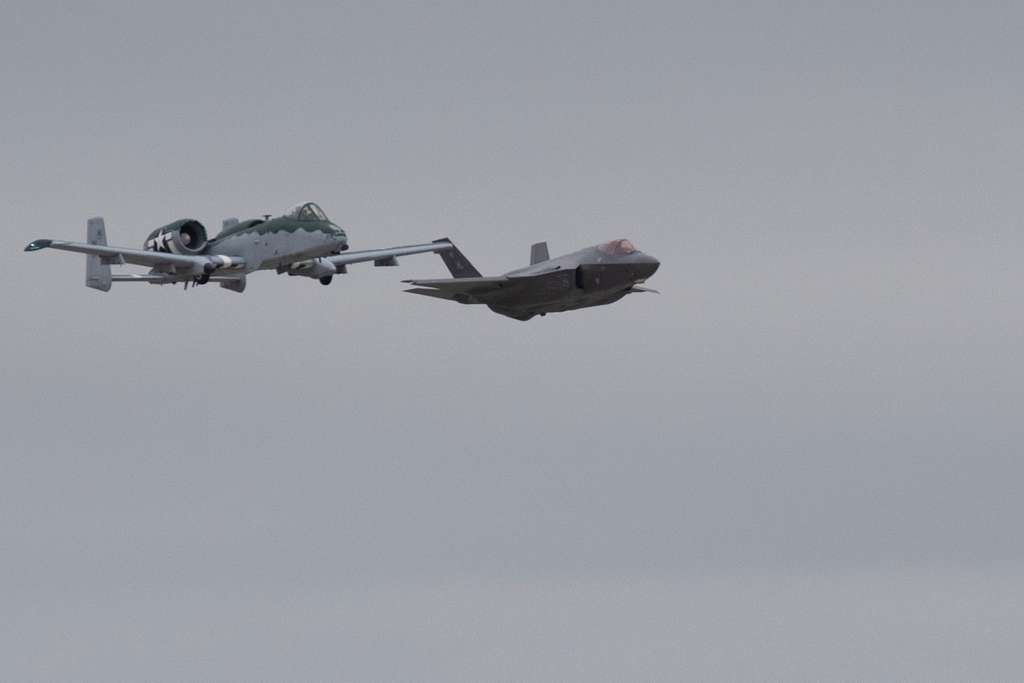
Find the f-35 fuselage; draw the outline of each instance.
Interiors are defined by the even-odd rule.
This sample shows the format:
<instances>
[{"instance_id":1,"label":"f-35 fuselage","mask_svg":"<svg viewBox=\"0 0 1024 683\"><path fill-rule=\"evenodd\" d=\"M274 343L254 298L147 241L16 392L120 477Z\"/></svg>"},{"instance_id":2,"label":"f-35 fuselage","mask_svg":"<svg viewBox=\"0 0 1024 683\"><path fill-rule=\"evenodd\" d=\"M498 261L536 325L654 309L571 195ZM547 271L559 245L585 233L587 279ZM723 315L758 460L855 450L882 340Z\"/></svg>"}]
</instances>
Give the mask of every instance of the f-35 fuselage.
<instances>
[{"instance_id":1,"label":"f-35 fuselage","mask_svg":"<svg viewBox=\"0 0 1024 683\"><path fill-rule=\"evenodd\" d=\"M650 291L638 286L655 273L660 264L656 258L638 251L629 240L619 239L552 259L547 258L547 248L545 242L533 246L530 266L508 272L499 277L483 277L456 248L440 253L454 278L439 280L414 280L406 281L418 287L406 291L427 296L452 300L465 304L483 304L500 314L520 320L528 320L534 316L614 303L628 294Z\"/></svg>"}]
</instances>

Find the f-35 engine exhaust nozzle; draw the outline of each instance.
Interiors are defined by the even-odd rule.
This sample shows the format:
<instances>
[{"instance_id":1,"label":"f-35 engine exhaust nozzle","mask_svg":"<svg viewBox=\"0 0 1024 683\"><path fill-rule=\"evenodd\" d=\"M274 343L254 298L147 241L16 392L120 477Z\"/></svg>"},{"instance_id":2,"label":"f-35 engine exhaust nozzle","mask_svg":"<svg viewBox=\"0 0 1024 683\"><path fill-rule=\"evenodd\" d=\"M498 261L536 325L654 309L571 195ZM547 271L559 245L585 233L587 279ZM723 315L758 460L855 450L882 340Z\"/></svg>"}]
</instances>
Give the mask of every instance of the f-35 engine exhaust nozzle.
<instances>
[{"instance_id":1,"label":"f-35 engine exhaust nozzle","mask_svg":"<svg viewBox=\"0 0 1024 683\"><path fill-rule=\"evenodd\" d=\"M153 231L146 240L144 246L145 250L150 251L188 255L197 255L204 252L208 242L206 229L199 221L192 219L181 219Z\"/></svg>"}]
</instances>

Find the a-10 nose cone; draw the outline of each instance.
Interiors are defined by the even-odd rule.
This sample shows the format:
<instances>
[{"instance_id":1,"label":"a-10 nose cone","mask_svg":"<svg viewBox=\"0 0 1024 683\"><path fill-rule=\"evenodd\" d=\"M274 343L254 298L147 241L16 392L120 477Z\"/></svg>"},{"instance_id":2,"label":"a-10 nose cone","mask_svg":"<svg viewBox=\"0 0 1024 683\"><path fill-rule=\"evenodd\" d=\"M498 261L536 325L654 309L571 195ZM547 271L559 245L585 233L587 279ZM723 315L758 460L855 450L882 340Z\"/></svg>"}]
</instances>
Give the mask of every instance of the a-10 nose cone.
<instances>
[{"instance_id":1,"label":"a-10 nose cone","mask_svg":"<svg viewBox=\"0 0 1024 683\"><path fill-rule=\"evenodd\" d=\"M341 251L345 251L349 249L346 232L338 226L332 223L331 225L333 238L338 244Z\"/></svg>"}]
</instances>

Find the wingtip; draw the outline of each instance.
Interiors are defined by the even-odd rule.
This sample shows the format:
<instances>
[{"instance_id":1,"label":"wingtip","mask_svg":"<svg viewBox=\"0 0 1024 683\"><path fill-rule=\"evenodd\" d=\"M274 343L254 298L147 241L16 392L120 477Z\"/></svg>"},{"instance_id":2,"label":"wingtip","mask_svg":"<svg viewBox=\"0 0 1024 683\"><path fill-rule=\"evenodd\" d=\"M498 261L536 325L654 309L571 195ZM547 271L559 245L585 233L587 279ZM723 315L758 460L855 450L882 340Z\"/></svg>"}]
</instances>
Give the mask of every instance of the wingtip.
<instances>
[{"instance_id":1,"label":"wingtip","mask_svg":"<svg viewBox=\"0 0 1024 683\"><path fill-rule=\"evenodd\" d=\"M39 239L31 242L25 247L24 252L30 252L37 251L51 246L53 241L49 239Z\"/></svg>"}]
</instances>

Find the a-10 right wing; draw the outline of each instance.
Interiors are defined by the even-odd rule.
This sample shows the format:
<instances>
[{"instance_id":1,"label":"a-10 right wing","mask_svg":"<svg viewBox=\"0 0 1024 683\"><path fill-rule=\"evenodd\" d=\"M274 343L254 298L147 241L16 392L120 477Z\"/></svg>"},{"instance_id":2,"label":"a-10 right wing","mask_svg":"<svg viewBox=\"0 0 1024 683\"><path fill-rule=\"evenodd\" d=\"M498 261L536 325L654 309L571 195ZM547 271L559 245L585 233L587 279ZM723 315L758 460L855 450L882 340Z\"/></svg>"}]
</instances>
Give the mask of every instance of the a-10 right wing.
<instances>
[{"instance_id":1,"label":"a-10 right wing","mask_svg":"<svg viewBox=\"0 0 1024 683\"><path fill-rule=\"evenodd\" d=\"M397 257L430 252L443 253L455 247L448 239L440 239L431 243L376 249L345 252L339 255L320 257L291 263L278 268L278 273L286 273L290 275L324 279L329 278L338 273L345 273L348 265L363 262L373 261L375 266L398 266Z\"/></svg>"}]
</instances>

